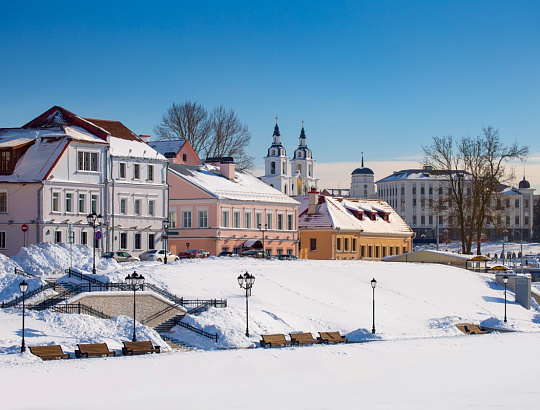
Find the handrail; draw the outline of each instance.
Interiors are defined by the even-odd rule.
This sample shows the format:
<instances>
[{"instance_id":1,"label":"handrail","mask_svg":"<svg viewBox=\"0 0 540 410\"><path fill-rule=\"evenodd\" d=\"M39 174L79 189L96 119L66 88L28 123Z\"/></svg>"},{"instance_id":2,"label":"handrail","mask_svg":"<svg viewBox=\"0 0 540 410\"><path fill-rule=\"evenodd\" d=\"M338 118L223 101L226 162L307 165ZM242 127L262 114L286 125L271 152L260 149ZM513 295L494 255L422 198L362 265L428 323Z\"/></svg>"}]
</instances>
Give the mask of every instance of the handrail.
<instances>
[{"instance_id":1,"label":"handrail","mask_svg":"<svg viewBox=\"0 0 540 410\"><path fill-rule=\"evenodd\" d=\"M56 305L51 307L51 311L61 313L68 313L87 314L96 317L104 319L111 319L112 317L87 305L83 304L80 303L72 304Z\"/></svg>"},{"instance_id":2,"label":"handrail","mask_svg":"<svg viewBox=\"0 0 540 410\"><path fill-rule=\"evenodd\" d=\"M143 324L145 324L151 321L156 319L164 314L169 312L174 309L182 305L179 304L175 304L173 305L169 305L165 308L140 322Z\"/></svg>"},{"instance_id":3,"label":"handrail","mask_svg":"<svg viewBox=\"0 0 540 410\"><path fill-rule=\"evenodd\" d=\"M58 285L55 283L49 283L33 290L25 293L24 298L29 299L34 296L46 290L51 289L55 290ZM2 308L9 308L18 305L21 301L22 303L23 295L15 297L15 298L7 302L3 301L1 305Z\"/></svg>"},{"instance_id":4,"label":"handrail","mask_svg":"<svg viewBox=\"0 0 540 410\"><path fill-rule=\"evenodd\" d=\"M187 312L187 314L194 315L196 315L202 312L207 310L209 307L209 303L205 303L192 309Z\"/></svg>"},{"instance_id":5,"label":"handrail","mask_svg":"<svg viewBox=\"0 0 540 410\"><path fill-rule=\"evenodd\" d=\"M97 279L84 274L78 271L71 268L71 267L66 269L65 268L65 273L67 273L69 277L73 276L78 278L82 280L85 280L91 283L99 285L103 285L107 282L103 282Z\"/></svg>"},{"instance_id":6,"label":"handrail","mask_svg":"<svg viewBox=\"0 0 540 410\"><path fill-rule=\"evenodd\" d=\"M32 274L28 273L23 270L19 268L15 267L14 269L14 273L17 275L19 275L31 278L36 278L39 276Z\"/></svg>"},{"instance_id":7,"label":"handrail","mask_svg":"<svg viewBox=\"0 0 540 410\"><path fill-rule=\"evenodd\" d=\"M163 289L158 287L155 285L149 283L145 283L144 286L148 288L162 296L172 301L177 304L183 305L184 303L184 299L173 294Z\"/></svg>"},{"instance_id":8,"label":"handrail","mask_svg":"<svg viewBox=\"0 0 540 410\"><path fill-rule=\"evenodd\" d=\"M213 340L217 343L219 337L217 333L216 334L212 334L203 330L183 322L179 319L175 318L174 322L175 324L185 328L194 332L200 335Z\"/></svg>"}]
</instances>

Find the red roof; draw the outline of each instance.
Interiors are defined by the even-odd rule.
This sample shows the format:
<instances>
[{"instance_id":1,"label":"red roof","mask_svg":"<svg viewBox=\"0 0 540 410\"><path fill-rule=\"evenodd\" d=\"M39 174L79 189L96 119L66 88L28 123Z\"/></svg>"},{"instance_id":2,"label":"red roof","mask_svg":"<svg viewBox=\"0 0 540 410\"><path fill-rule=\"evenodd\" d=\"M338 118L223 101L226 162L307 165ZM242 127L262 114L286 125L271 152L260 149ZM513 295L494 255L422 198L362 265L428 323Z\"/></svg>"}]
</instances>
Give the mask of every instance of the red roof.
<instances>
[{"instance_id":1,"label":"red roof","mask_svg":"<svg viewBox=\"0 0 540 410\"><path fill-rule=\"evenodd\" d=\"M139 137L125 126L125 125L118 121L103 120L95 119L85 118L83 119L105 130L113 136L121 139L137 141L142 141Z\"/></svg>"}]
</instances>

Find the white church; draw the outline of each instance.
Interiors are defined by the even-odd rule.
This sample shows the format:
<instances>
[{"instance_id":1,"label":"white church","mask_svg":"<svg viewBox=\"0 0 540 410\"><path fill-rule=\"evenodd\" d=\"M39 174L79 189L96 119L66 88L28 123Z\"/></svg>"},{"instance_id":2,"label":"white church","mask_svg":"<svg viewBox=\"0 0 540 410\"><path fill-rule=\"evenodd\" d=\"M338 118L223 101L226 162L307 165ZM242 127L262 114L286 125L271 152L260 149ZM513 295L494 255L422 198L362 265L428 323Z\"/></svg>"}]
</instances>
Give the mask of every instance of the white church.
<instances>
[{"instance_id":1,"label":"white church","mask_svg":"<svg viewBox=\"0 0 540 410\"><path fill-rule=\"evenodd\" d=\"M276 124L274 130L272 144L268 150L268 154L265 158L265 175L260 177L262 181L289 196L306 195L311 189L317 189L318 181L314 176L314 161L311 150L307 146L307 141L303 121L297 149L294 152L294 156L292 160L286 155L286 151L281 142L280 133L276 118Z\"/></svg>"}]
</instances>

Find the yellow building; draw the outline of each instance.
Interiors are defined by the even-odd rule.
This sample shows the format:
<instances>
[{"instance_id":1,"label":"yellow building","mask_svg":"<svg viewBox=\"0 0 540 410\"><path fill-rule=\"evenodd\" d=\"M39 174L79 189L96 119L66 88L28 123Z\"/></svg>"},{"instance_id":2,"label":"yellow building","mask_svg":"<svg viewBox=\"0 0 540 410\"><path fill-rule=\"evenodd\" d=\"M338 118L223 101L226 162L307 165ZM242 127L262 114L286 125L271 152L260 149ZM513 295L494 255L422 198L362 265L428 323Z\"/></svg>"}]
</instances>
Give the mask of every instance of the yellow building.
<instances>
[{"instance_id":1,"label":"yellow building","mask_svg":"<svg viewBox=\"0 0 540 410\"><path fill-rule=\"evenodd\" d=\"M411 229L387 202L381 200L341 198L322 195L315 191L311 191L307 197L295 197L300 202L298 227L300 234L300 244L299 257L303 259L316 259L320 260L341 259L355 259L380 260L386 256L402 254L411 251L413 233Z\"/></svg>"}]
</instances>

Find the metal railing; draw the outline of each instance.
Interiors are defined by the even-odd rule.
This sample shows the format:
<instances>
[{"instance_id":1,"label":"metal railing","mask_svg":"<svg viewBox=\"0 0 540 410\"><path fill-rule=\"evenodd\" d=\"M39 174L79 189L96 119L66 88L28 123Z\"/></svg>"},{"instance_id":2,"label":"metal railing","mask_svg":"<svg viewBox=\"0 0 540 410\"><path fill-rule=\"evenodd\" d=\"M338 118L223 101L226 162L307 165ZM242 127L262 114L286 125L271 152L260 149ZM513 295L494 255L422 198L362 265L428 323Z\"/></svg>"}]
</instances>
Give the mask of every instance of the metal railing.
<instances>
[{"instance_id":1,"label":"metal railing","mask_svg":"<svg viewBox=\"0 0 540 410\"><path fill-rule=\"evenodd\" d=\"M183 322L179 319L175 318L174 322L175 324L185 328L198 334L202 336L213 340L217 343L219 337L217 333L216 334L212 334L203 330Z\"/></svg>"},{"instance_id":2,"label":"metal railing","mask_svg":"<svg viewBox=\"0 0 540 410\"><path fill-rule=\"evenodd\" d=\"M48 283L50 284L43 285L31 291L26 292L24 296L25 300L27 300L38 294L43 292L49 289L55 290L60 286L55 283ZM22 295L16 297L8 302L4 301L0 304L2 308L8 308L17 306L18 304L22 302L23 297Z\"/></svg>"},{"instance_id":3,"label":"metal railing","mask_svg":"<svg viewBox=\"0 0 540 410\"><path fill-rule=\"evenodd\" d=\"M15 274L18 275L24 276L30 278L37 278L37 276L33 274L28 273L19 268L15 267L14 270Z\"/></svg>"},{"instance_id":4,"label":"metal railing","mask_svg":"<svg viewBox=\"0 0 540 410\"><path fill-rule=\"evenodd\" d=\"M60 313L79 314L85 314L93 316L98 318L105 319L111 319L112 317L87 305L79 303L74 304L62 304L53 306L50 310L54 312Z\"/></svg>"}]
</instances>

